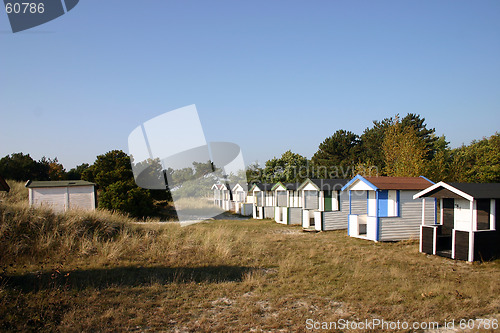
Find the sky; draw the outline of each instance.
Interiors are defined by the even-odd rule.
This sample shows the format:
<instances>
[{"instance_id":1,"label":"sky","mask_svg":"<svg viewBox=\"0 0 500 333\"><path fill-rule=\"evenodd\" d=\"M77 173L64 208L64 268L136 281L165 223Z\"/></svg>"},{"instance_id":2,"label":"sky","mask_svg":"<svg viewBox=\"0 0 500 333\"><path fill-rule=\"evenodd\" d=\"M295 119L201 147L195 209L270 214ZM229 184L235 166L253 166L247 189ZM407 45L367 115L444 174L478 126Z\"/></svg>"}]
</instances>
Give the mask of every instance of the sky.
<instances>
[{"instance_id":1,"label":"sky","mask_svg":"<svg viewBox=\"0 0 500 333\"><path fill-rule=\"evenodd\" d=\"M288 150L311 158L322 141L340 128L360 134L376 120L409 113L419 113L439 136L444 134L453 148L493 134L500 129L500 1L334 1L252 1L82 0L73 10L50 22L22 32L12 33L5 11L0 13L0 157L16 152L28 153L34 158L57 157L67 170L81 163L93 163L97 155L116 149L127 151L127 136L139 125L166 112L192 104L196 105L207 141L227 141L240 145L246 163L263 162Z\"/></svg>"}]
</instances>

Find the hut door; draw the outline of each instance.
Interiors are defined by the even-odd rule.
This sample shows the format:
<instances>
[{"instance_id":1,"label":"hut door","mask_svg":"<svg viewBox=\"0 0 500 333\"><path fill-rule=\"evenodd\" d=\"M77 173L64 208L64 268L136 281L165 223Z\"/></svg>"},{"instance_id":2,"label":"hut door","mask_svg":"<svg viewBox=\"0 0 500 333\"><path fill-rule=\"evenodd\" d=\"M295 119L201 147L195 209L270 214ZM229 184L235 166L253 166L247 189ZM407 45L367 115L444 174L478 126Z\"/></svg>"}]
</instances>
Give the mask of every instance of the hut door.
<instances>
[{"instance_id":1,"label":"hut door","mask_svg":"<svg viewBox=\"0 0 500 333\"><path fill-rule=\"evenodd\" d=\"M454 199L444 198L443 201L443 219L442 234L445 235L451 235L452 230L454 227Z\"/></svg>"}]
</instances>

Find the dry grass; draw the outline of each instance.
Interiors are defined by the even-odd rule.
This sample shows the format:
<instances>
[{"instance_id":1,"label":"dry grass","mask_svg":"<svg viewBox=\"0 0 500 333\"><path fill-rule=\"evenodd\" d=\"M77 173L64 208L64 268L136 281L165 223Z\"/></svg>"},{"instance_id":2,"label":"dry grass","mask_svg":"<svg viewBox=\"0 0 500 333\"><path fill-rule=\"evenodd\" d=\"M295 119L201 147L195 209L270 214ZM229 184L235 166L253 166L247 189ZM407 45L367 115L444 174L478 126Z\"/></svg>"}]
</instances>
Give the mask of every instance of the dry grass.
<instances>
[{"instance_id":1,"label":"dry grass","mask_svg":"<svg viewBox=\"0 0 500 333\"><path fill-rule=\"evenodd\" d=\"M201 216L215 216L220 214L224 212L221 208L214 205L212 200L203 197L199 198L176 198L174 202L175 204L175 208L180 214L180 216L194 216L192 217Z\"/></svg>"},{"instance_id":2,"label":"dry grass","mask_svg":"<svg viewBox=\"0 0 500 333\"><path fill-rule=\"evenodd\" d=\"M305 321L309 318L320 321L357 320L376 318L388 320L435 321L486 316L500 312L500 261L471 264L420 254L416 242L376 243L349 238L344 231L317 233L302 233L299 228L283 226L270 221L216 221L183 227L170 223L140 225L123 216L104 212L54 215L47 211L35 210L4 202L0 207L0 253L3 272L0 284L0 330L91 331L176 331L183 332L206 331L305 331Z\"/></svg>"}]
</instances>

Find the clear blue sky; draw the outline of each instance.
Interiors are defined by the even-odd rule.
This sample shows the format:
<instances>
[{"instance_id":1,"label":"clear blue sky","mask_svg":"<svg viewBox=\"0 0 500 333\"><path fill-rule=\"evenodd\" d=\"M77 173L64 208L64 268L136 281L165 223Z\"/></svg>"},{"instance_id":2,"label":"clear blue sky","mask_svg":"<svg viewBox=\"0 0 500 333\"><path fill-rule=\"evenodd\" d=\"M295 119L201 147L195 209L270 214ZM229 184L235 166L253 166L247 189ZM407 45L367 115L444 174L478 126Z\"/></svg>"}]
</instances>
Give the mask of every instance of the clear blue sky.
<instances>
[{"instance_id":1,"label":"clear blue sky","mask_svg":"<svg viewBox=\"0 0 500 333\"><path fill-rule=\"evenodd\" d=\"M0 11L0 157L15 152L29 153L35 158L57 156L67 169L84 162L92 163L96 156L112 149L127 149L127 137L132 130L144 121L168 111L196 103L207 141L229 141L241 145L247 164L256 160L263 162L289 149L310 158L323 140L341 128L360 134L374 121L399 114L420 113L439 135L444 133L453 147L494 134L500 127L500 1L180 1L164 1L82 0L75 8L64 16L26 32L12 33L5 13Z\"/></svg>"}]
</instances>

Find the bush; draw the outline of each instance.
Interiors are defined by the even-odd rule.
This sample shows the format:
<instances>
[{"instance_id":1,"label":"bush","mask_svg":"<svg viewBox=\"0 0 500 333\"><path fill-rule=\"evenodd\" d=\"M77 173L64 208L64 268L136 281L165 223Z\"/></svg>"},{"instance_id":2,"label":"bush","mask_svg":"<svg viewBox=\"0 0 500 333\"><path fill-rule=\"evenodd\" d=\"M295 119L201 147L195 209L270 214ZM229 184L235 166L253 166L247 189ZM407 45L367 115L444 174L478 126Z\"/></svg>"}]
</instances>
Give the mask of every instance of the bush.
<instances>
[{"instance_id":1,"label":"bush","mask_svg":"<svg viewBox=\"0 0 500 333\"><path fill-rule=\"evenodd\" d=\"M102 208L124 212L136 217L145 217L151 215L153 212L153 201L148 191L137 187L132 181L118 181L108 186L106 190L103 191L99 197L99 207Z\"/></svg>"}]
</instances>

